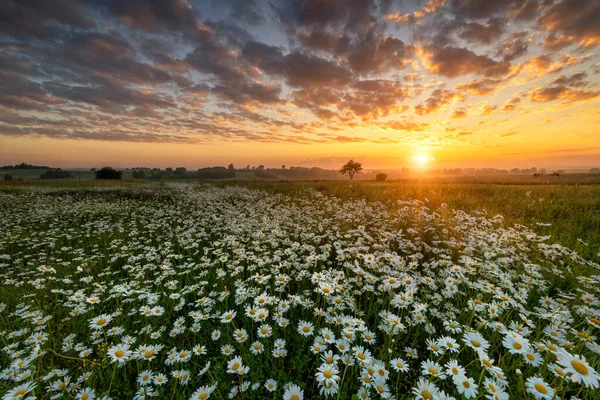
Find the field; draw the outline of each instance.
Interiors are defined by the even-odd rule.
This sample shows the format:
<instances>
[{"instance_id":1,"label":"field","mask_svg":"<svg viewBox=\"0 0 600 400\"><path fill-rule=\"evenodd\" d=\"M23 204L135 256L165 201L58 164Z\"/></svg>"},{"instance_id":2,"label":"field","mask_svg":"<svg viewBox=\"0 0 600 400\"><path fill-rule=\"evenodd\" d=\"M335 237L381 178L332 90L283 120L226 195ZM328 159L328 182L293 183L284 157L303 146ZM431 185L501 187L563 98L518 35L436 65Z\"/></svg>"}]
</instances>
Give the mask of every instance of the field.
<instances>
[{"instance_id":1,"label":"field","mask_svg":"<svg viewBox=\"0 0 600 400\"><path fill-rule=\"evenodd\" d=\"M4 399L50 398L285 399L509 399L600 398L599 380L600 282L600 185L530 185L436 182L387 183L363 182L128 182L113 183L75 182L0 185L0 271L2 286L0 301L0 335L4 349L0 354L0 392Z\"/></svg>"}]
</instances>

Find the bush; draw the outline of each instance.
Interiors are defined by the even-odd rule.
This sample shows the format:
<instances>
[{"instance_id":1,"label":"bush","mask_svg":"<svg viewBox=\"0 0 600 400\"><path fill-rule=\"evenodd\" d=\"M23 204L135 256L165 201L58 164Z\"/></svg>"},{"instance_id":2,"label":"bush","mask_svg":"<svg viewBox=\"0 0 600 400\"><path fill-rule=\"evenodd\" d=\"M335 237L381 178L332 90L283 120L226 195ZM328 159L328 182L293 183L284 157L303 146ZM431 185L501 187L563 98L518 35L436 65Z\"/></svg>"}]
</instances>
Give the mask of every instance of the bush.
<instances>
[{"instance_id":1,"label":"bush","mask_svg":"<svg viewBox=\"0 0 600 400\"><path fill-rule=\"evenodd\" d=\"M378 181L382 182L385 181L387 178L387 174L382 173L378 173L375 178L377 182Z\"/></svg>"},{"instance_id":2,"label":"bush","mask_svg":"<svg viewBox=\"0 0 600 400\"><path fill-rule=\"evenodd\" d=\"M142 170L138 170L140 171L133 171L132 174L132 178L137 179L145 179L145 172Z\"/></svg>"},{"instance_id":3,"label":"bush","mask_svg":"<svg viewBox=\"0 0 600 400\"><path fill-rule=\"evenodd\" d=\"M121 180L122 178L122 171L119 171L110 167L104 167L99 170L95 170L96 179L101 180Z\"/></svg>"}]
</instances>

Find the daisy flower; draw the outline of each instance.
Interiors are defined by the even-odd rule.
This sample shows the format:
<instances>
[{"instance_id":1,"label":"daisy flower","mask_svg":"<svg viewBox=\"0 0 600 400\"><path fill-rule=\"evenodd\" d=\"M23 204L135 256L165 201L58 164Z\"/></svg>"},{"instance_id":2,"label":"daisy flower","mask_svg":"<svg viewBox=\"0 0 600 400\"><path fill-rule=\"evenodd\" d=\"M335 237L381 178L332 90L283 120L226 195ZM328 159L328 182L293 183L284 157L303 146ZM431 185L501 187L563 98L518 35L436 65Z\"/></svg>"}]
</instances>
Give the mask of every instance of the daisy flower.
<instances>
[{"instance_id":1,"label":"daisy flower","mask_svg":"<svg viewBox=\"0 0 600 400\"><path fill-rule=\"evenodd\" d=\"M210 398L211 395L216 388L216 384L212 386L202 386L197 389L191 396L191 400L202 400Z\"/></svg>"},{"instance_id":2,"label":"daisy flower","mask_svg":"<svg viewBox=\"0 0 600 400\"><path fill-rule=\"evenodd\" d=\"M581 383L587 387L598 388L600 376L587 362L584 356L573 355L562 349L557 352L558 361L557 362L565 367L564 371L571 374L571 381Z\"/></svg>"},{"instance_id":3,"label":"daisy flower","mask_svg":"<svg viewBox=\"0 0 600 400\"><path fill-rule=\"evenodd\" d=\"M111 362L118 362L119 366L122 366L130 357L132 353L129 349L129 345L125 344L119 344L108 349L107 353L111 358Z\"/></svg>"},{"instance_id":4,"label":"daisy flower","mask_svg":"<svg viewBox=\"0 0 600 400\"><path fill-rule=\"evenodd\" d=\"M529 377L526 382L526 388L527 392L533 395L536 400L552 400L555 395L553 390L542 378L538 377Z\"/></svg>"},{"instance_id":5,"label":"daisy flower","mask_svg":"<svg viewBox=\"0 0 600 400\"><path fill-rule=\"evenodd\" d=\"M407 363L401 358L395 358L390 361L390 363L393 369L397 372L408 372L409 368Z\"/></svg>"}]
</instances>

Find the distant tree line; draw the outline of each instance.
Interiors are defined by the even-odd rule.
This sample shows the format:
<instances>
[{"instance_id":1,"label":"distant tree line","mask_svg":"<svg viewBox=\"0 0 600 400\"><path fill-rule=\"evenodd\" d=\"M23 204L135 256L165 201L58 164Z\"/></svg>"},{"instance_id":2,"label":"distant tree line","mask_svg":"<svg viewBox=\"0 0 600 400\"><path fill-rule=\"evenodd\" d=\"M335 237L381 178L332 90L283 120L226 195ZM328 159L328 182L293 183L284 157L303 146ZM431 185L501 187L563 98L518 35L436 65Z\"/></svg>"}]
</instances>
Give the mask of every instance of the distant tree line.
<instances>
[{"instance_id":1,"label":"distant tree line","mask_svg":"<svg viewBox=\"0 0 600 400\"><path fill-rule=\"evenodd\" d=\"M33 165L26 163L22 163L20 164L12 165L8 165L0 167L0 169L4 170L25 169L51 169L51 167L47 166L41 166Z\"/></svg>"},{"instance_id":2,"label":"distant tree line","mask_svg":"<svg viewBox=\"0 0 600 400\"><path fill-rule=\"evenodd\" d=\"M71 173L69 171L65 171L59 168L51 168L53 169L49 169L40 175L40 179L44 180L49 179L66 179L71 178L73 177Z\"/></svg>"}]
</instances>

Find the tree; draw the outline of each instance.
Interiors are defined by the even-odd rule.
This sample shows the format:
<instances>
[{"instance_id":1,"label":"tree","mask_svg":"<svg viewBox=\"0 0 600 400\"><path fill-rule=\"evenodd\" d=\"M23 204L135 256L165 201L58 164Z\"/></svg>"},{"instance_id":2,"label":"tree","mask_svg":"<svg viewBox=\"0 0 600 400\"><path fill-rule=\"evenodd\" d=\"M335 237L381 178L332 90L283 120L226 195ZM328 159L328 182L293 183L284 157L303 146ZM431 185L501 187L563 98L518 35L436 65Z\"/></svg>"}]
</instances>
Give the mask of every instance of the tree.
<instances>
[{"instance_id":1,"label":"tree","mask_svg":"<svg viewBox=\"0 0 600 400\"><path fill-rule=\"evenodd\" d=\"M144 170L134 170L132 173L132 178L137 179L143 179L145 178L145 174Z\"/></svg>"},{"instance_id":2,"label":"tree","mask_svg":"<svg viewBox=\"0 0 600 400\"><path fill-rule=\"evenodd\" d=\"M284 165L286 164L282 165L281 169L282 167L282 170L284 170L286 169L286 165Z\"/></svg>"},{"instance_id":3,"label":"tree","mask_svg":"<svg viewBox=\"0 0 600 400\"><path fill-rule=\"evenodd\" d=\"M185 167L177 167L174 172L173 175L174 177L183 178L185 177L187 170Z\"/></svg>"},{"instance_id":4,"label":"tree","mask_svg":"<svg viewBox=\"0 0 600 400\"><path fill-rule=\"evenodd\" d=\"M122 171L117 170L112 168L113 167L104 167L99 170L95 170L96 179L101 180L121 180L122 178Z\"/></svg>"},{"instance_id":5,"label":"tree","mask_svg":"<svg viewBox=\"0 0 600 400\"><path fill-rule=\"evenodd\" d=\"M347 173L351 180L353 180L354 175L361 172L363 168L362 167L362 163L356 162L351 159L341 168L339 172L343 175Z\"/></svg>"},{"instance_id":6,"label":"tree","mask_svg":"<svg viewBox=\"0 0 600 400\"><path fill-rule=\"evenodd\" d=\"M378 173L375 178L377 182L378 181L382 182L385 181L387 178L387 174L383 173Z\"/></svg>"},{"instance_id":7,"label":"tree","mask_svg":"<svg viewBox=\"0 0 600 400\"><path fill-rule=\"evenodd\" d=\"M227 169L230 171L235 171L235 168L233 163L232 163L228 165Z\"/></svg>"},{"instance_id":8,"label":"tree","mask_svg":"<svg viewBox=\"0 0 600 400\"><path fill-rule=\"evenodd\" d=\"M13 181L14 179L11 174L4 174L4 181L7 182Z\"/></svg>"}]
</instances>

